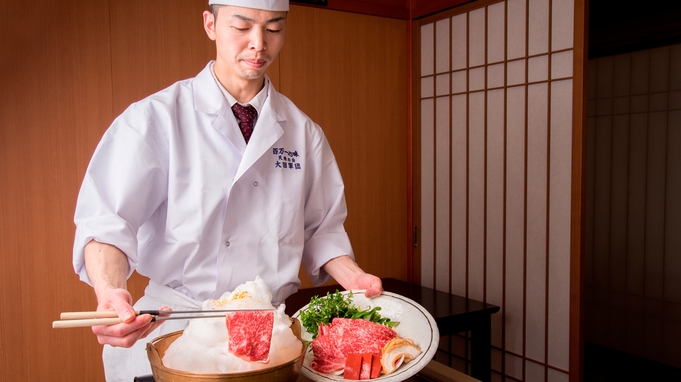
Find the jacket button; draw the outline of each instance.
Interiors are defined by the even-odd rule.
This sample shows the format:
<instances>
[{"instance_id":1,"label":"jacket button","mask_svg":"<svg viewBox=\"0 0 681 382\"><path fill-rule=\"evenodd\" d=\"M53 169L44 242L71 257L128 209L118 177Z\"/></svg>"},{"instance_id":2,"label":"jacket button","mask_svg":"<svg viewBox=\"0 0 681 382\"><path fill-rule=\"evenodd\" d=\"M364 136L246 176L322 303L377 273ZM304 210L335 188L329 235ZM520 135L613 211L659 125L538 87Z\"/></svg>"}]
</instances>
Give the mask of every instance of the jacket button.
<instances>
[{"instance_id":1,"label":"jacket button","mask_svg":"<svg viewBox=\"0 0 681 382\"><path fill-rule=\"evenodd\" d=\"M256 181L253 183L254 187L257 187L258 186L258 182Z\"/></svg>"},{"instance_id":2,"label":"jacket button","mask_svg":"<svg viewBox=\"0 0 681 382\"><path fill-rule=\"evenodd\" d=\"M225 247L229 247L230 246L230 242L228 241L225 242Z\"/></svg>"}]
</instances>

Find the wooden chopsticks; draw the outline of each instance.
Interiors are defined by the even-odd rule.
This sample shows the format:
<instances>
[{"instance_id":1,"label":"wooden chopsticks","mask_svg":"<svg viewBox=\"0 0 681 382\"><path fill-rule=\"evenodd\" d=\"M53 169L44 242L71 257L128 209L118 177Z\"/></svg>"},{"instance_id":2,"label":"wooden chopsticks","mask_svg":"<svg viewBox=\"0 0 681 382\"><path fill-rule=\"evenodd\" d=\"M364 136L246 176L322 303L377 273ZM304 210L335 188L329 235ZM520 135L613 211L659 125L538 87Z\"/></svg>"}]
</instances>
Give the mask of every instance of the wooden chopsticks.
<instances>
[{"instance_id":1,"label":"wooden chopsticks","mask_svg":"<svg viewBox=\"0 0 681 382\"><path fill-rule=\"evenodd\" d=\"M91 311L87 312L64 312L60 314L60 320L52 322L52 328L66 328L85 327L117 324L122 322L115 311ZM136 311L136 315L149 314L153 316L151 321L158 321L188 319L213 318L225 317L226 312L255 311L273 311L276 309L268 308L261 309L238 309L216 310L177 311L142 310Z\"/></svg>"}]
</instances>

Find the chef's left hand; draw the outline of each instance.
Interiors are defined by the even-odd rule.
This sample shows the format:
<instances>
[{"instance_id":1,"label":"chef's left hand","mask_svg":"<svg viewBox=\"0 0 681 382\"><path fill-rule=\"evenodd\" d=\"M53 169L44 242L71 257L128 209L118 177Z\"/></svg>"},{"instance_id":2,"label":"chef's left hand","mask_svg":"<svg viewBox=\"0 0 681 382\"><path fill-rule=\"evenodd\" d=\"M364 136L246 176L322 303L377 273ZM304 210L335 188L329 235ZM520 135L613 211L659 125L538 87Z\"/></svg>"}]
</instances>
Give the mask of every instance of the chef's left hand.
<instances>
[{"instance_id":1,"label":"chef's left hand","mask_svg":"<svg viewBox=\"0 0 681 382\"><path fill-rule=\"evenodd\" d=\"M323 269L341 285L345 290L353 290L364 289L366 297L370 298L379 296L383 291L382 283L381 279L374 275L365 272L359 266L350 256L345 255L333 259L324 264Z\"/></svg>"},{"instance_id":2,"label":"chef's left hand","mask_svg":"<svg viewBox=\"0 0 681 382\"><path fill-rule=\"evenodd\" d=\"M371 298L379 296L383 291L382 283L381 279L373 275L368 273L364 273L357 276L356 281L357 288L351 288L354 289L365 289L365 297Z\"/></svg>"}]
</instances>

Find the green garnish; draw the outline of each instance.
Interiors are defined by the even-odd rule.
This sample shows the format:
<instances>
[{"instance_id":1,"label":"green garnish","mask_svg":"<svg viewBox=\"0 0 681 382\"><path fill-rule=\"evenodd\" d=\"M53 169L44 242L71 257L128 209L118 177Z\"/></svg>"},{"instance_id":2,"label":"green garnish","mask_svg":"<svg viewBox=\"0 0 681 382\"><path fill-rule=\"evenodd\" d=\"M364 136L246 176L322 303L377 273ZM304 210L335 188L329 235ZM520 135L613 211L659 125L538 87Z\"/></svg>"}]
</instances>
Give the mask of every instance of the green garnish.
<instances>
[{"instance_id":1,"label":"green garnish","mask_svg":"<svg viewBox=\"0 0 681 382\"><path fill-rule=\"evenodd\" d=\"M318 333L319 324L330 325L332 319L337 317L355 319L363 319L390 327L397 325L398 323L382 316L377 312L382 309L378 306L370 309L361 310L352 304L353 295L351 291L346 295L341 294L338 290L332 294L328 293L325 297L316 296L312 298L307 308L300 313L300 319L303 326L307 332L312 334L313 339L317 337Z\"/></svg>"}]
</instances>

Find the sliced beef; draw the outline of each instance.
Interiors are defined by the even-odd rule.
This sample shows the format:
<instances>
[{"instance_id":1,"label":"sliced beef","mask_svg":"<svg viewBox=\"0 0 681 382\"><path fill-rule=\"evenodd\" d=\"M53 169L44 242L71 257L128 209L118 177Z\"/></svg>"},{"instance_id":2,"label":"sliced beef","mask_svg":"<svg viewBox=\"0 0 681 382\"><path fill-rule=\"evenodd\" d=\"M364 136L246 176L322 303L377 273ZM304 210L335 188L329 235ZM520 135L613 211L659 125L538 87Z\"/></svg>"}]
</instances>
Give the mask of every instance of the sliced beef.
<instances>
[{"instance_id":1,"label":"sliced beef","mask_svg":"<svg viewBox=\"0 0 681 382\"><path fill-rule=\"evenodd\" d=\"M274 320L274 311L245 311L243 312L231 312L226 315L226 324L229 335L229 344L228 351L233 354L247 361L254 362L268 363Z\"/></svg>"}]
</instances>

